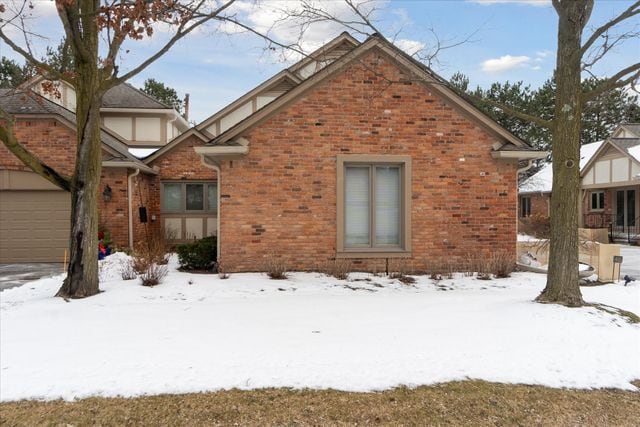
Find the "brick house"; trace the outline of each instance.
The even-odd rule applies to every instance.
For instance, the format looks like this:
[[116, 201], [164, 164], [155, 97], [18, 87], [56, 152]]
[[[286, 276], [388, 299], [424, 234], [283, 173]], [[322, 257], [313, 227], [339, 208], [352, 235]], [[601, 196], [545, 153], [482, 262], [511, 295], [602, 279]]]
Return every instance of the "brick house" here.
[[[598, 142], [582, 145], [581, 150], [580, 169], [581, 181], [580, 226], [587, 228], [609, 228], [611, 240], [637, 241], [640, 233], [640, 124], [621, 124], [615, 129], [610, 138]], [[519, 217], [524, 218], [535, 215], [549, 216], [548, 205], [551, 193], [552, 175], [551, 164], [547, 164], [539, 171], [523, 182], [519, 188]]]
[[454, 262], [469, 257], [503, 251], [515, 257], [516, 247], [518, 161], [544, 157], [459, 97], [441, 78], [382, 38], [373, 36], [361, 43], [345, 32], [319, 50], [271, 78], [193, 128], [186, 130], [142, 160], [153, 173], [146, 174], [142, 192], [152, 223], [179, 241], [210, 234], [217, 234], [219, 260], [227, 271], [262, 271], [268, 256], [282, 257], [292, 270], [312, 270], [335, 258], [350, 258], [357, 269], [383, 269], [389, 259], [400, 258], [418, 270], [437, 263]]

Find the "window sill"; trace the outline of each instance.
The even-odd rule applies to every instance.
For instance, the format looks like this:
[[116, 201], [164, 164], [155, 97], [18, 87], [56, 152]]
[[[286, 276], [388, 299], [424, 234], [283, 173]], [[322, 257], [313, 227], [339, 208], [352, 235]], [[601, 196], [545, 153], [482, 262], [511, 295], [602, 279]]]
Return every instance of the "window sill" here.
[[604, 211], [604, 209], [590, 209], [590, 212], [595, 213], [603, 213]]
[[344, 251], [336, 253], [336, 258], [407, 258], [412, 256], [412, 253], [409, 251], [400, 250], [392, 251], [355, 251]]

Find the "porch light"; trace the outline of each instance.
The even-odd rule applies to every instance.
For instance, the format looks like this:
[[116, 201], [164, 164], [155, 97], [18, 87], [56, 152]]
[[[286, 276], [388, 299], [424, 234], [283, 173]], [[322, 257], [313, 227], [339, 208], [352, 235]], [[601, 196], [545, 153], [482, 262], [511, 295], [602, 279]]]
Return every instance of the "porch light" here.
[[111, 201], [112, 197], [112, 190], [110, 186], [108, 185], [106, 185], [102, 193], [103, 199], [106, 203], [107, 202]]

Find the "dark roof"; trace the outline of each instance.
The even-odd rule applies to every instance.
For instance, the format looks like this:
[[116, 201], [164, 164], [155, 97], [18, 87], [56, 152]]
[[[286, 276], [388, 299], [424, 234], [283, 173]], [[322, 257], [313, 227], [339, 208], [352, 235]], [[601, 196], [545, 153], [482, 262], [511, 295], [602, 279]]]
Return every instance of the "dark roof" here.
[[623, 127], [629, 130], [640, 137], [640, 123], [626, 123], [622, 124]]
[[[16, 89], [0, 89], [0, 109], [11, 115], [56, 115], [75, 125], [76, 123], [76, 114], [30, 90], [25, 91]], [[114, 136], [104, 130], [101, 130], [101, 142], [117, 153], [119, 159], [139, 163], [139, 160], [130, 154], [126, 145]]]
[[153, 109], [173, 109], [170, 107], [165, 105], [149, 95], [127, 83], [123, 83], [110, 89], [103, 95], [102, 108], [130, 108]]
[[640, 137], [638, 138], [611, 138], [611, 141], [616, 145], [622, 149], [626, 151], [630, 148], [640, 145]]

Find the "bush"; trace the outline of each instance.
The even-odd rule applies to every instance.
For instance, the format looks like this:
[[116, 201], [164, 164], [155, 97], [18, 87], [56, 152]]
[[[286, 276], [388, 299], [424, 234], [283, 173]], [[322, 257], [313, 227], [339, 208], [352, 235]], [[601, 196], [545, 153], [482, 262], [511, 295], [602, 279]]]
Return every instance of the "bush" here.
[[537, 214], [526, 218], [521, 218], [519, 222], [518, 231], [525, 234], [535, 237], [539, 239], [550, 239], [550, 217], [545, 215]]
[[348, 276], [351, 271], [352, 267], [351, 261], [346, 259], [335, 259], [327, 263], [325, 270], [325, 274], [332, 276], [340, 280], [347, 280]]
[[491, 268], [491, 273], [497, 278], [508, 278], [515, 268], [515, 263], [513, 258], [508, 252], [504, 251], [493, 252], [490, 258]]
[[121, 268], [121, 276], [123, 280], [132, 280], [136, 278], [137, 277], [137, 273], [134, 267], [134, 263], [133, 260], [127, 259], [122, 263]]
[[217, 257], [217, 242], [215, 236], [209, 236], [189, 243], [178, 245], [176, 249], [178, 254], [179, 262], [181, 270], [211, 270], [215, 265]]
[[283, 259], [276, 256], [273, 254], [267, 258], [266, 269], [267, 274], [271, 279], [278, 280], [283, 280], [287, 278], [287, 273], [286, 275], [287, 268], [287, 264]]
[[166, 265], [161, 265], [152, 263], [147, 269], [140, 277], [142, 285], [145, 286], [155, 286], [161, 283], [168, 273], [168, 269]]

